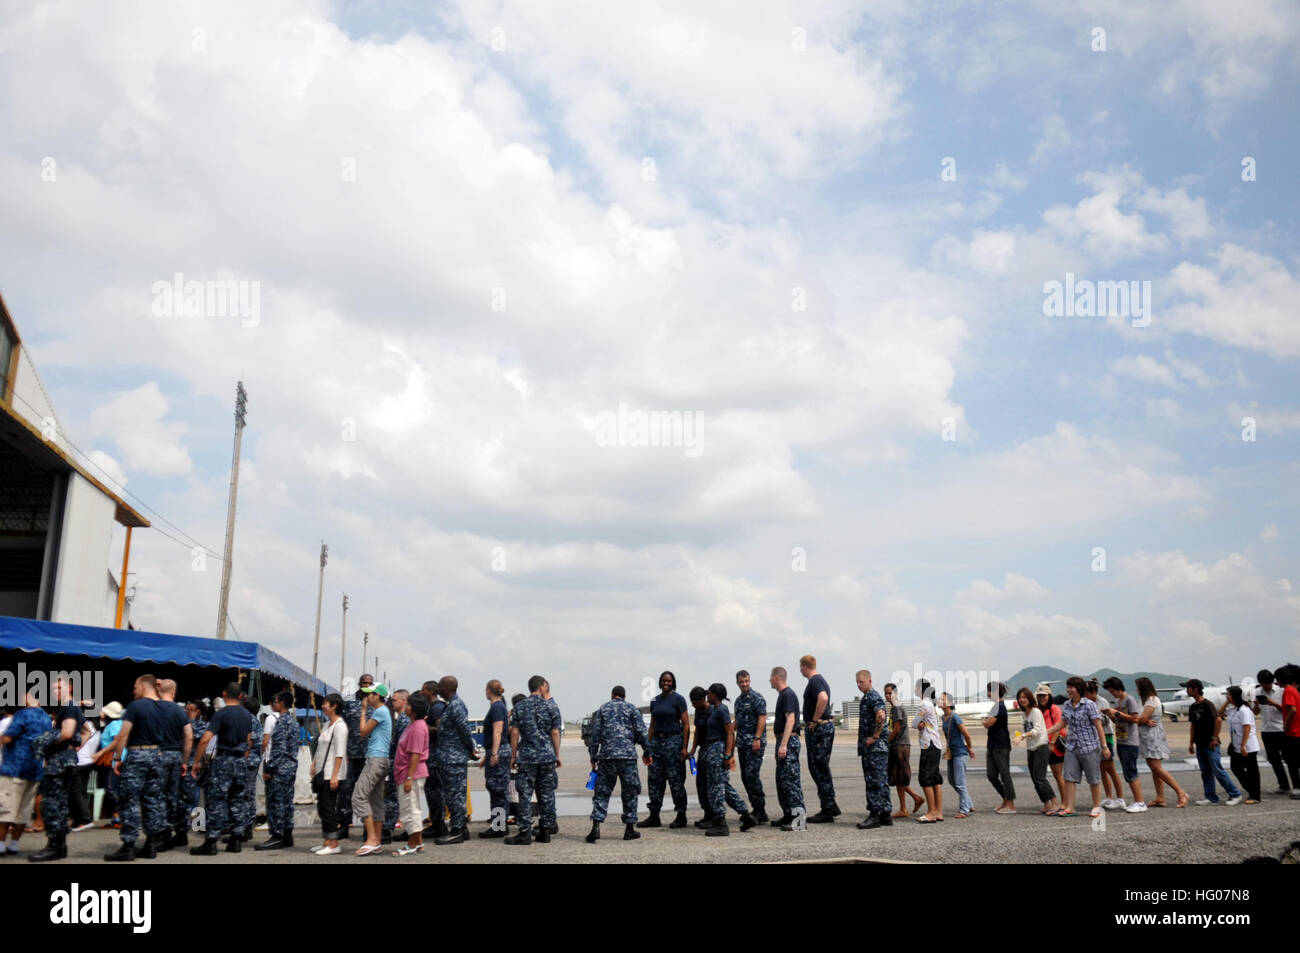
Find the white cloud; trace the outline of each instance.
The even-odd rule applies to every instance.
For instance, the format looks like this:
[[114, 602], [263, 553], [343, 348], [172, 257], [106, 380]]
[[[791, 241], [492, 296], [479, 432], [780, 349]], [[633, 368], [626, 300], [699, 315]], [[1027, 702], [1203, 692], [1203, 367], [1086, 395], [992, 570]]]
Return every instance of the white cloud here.
[[190, 472], [192, 464], [183, 440], [188, 426], [182, 421], [166, 421], [171, 404], [156, 382], [150, 382], [132, 390], [118, 394], [93, 412], [89, 422], [91, 431], [99, 438], [109, 440], [119, 449], [126, 470], [164, 477], [184, 475]]
[[1300, 322], [1295, 319], [1295, 304], [1300, 298], [1300, 282], [1283, 263], [1268, 255], [1227, 242], [1212, 256], [1213, 264], [1209, 267], [1185, 261], [1174, 268], [1169, 277], [1171, 288], [1186, 300], [1171, 309], [1166, 323], [1175, 331], [1196, 334], [1231, 346], [1256, 350], [1278, 359], [1300, 358]]

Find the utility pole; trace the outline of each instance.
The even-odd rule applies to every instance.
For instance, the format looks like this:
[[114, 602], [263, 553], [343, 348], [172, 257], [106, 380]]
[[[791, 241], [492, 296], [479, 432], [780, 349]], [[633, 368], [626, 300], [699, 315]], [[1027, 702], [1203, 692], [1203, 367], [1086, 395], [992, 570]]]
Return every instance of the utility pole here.
[[342, 597], [342, 640], [340, 686], [342, 686], [345, 679], [346, 659], [346, 619], [349, 602], [347, 594], [345, 592]]
[[368, 644], [368, 632], [363, 632], [363, 654], [361, 666], [361, 672], [358, 674], [364, 673], [366, 653]]
[[[226, 635], [228, 604], [232, 569], [234, 528], [235, 522], [242, 434], [245, 424], [247, 397], [242, 381], [238, 381], [236, 391], [235, 432], [228, 504], [227, 523], [217, 625], [217, 639], [225, 639]], [[124, 590], [126, 579], [122, 579], [121, 584]]]
[[314, 643], [313, 661], [311, 674], [314, 682], [317, 676], [317, 668], [319, 649], [319, 643], [322, 597], [323, 593], [323, 577], [327, 559], [328, 547], [322, 540], [320, 551], [320, 569]]

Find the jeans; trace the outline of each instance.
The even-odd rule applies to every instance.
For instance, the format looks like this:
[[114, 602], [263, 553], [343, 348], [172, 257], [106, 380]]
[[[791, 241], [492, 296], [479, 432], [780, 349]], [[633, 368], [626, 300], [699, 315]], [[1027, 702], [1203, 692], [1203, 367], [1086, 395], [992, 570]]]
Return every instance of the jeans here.
[[1222, 767], [1219, 747], [1209, 747], [1196, 744], [1196, 753], [1199, 765], [1206, 799], [1218, 804], [1218, 798], [1215, 786], [1215, 780], [1222, 784], [1230, 798], [1238, 798], [1241, 793], [1237, 788], [1226, 770]]
[[970, 813], [973, 809], [973, 804], [968, 792], [966, 781], [967, 768], [969, 757], [968, 753], [954, 754], [948, 762], [948, 781], [957, 790], [959, 797], [959, 813]]

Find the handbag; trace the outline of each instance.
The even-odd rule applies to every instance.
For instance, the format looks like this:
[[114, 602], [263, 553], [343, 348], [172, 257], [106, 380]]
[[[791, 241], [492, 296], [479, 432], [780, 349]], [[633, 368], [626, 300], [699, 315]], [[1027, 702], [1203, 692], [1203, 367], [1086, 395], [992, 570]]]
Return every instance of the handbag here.
[[329, 738], [326, 743], [326, 758], [320, 771], [312, 775], [311, 782], [311, 788], [313, 792], [318, 795], [323, 793], [329, 788], [329, 781], [326, 777], [326, 771], [329, 766], [330, 760], [329, 756], [330, 750], [333, 746], [334, 736], [334, 732], [331, 727]]

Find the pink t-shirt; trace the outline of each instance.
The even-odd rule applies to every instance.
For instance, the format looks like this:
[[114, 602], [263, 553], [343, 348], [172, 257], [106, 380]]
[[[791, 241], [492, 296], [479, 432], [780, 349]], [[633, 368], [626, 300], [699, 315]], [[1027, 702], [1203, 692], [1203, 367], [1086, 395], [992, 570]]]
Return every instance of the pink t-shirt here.
[[427, 762], [429, 751], [429, 740], [427, 723], [422, 719], [413, 721], [403, 733], [398, 744], [392, 769], [394, 782], [400, 785], [407, 780], [410, 757], [413, 753], [418, 755], [418, 763], [412, 780], [427, 778], [428, 774]]

